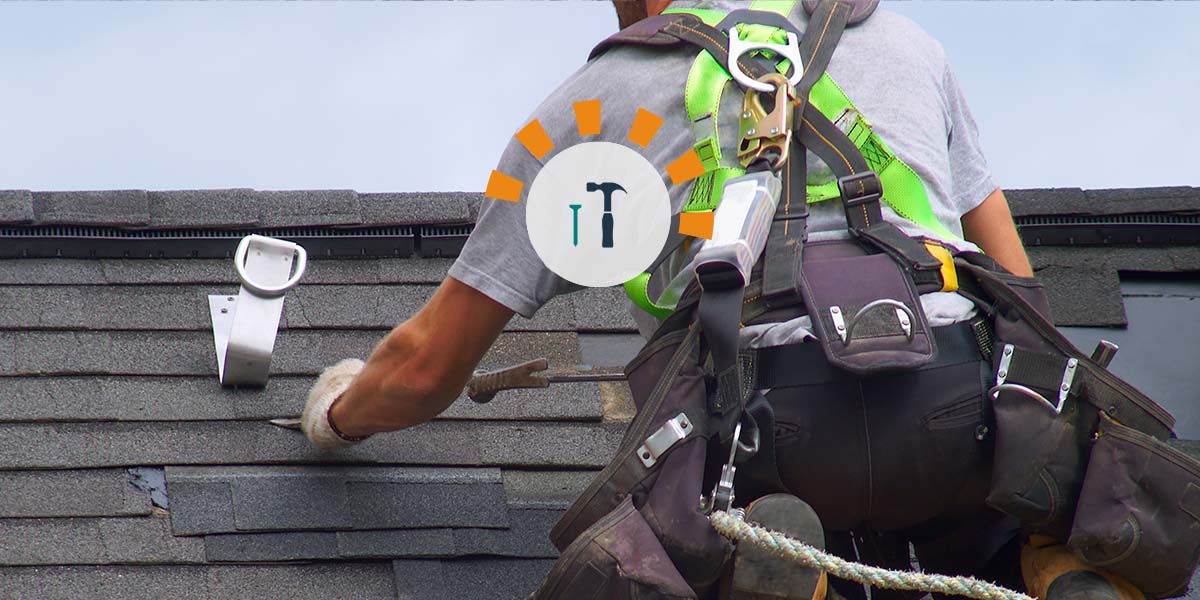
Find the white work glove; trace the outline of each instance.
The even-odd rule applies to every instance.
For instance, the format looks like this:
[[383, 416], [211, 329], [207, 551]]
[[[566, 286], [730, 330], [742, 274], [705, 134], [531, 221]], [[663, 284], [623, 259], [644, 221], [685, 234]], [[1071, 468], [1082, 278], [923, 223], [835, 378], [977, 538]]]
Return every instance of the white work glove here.
[[361, 441], [348, 439], [341, 436], [333, 429], [329, 422], [329, 411], [334, 401], [349, 388], [356, 375], [361, 371], [364, 365], [363, 361], [356, 359], [345, 359], [323, 371], [309, 392], [306, 404], [301, 417], [301, 428], [308, 439], [317, 446], [326, 450], [331, 450], [348, 447]]

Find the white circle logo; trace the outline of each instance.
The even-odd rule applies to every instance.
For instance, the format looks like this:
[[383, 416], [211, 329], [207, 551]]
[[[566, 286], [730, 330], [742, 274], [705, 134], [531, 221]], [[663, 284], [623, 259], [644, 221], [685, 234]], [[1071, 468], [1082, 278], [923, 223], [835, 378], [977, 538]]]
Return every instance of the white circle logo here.
[[638, 152], [619, 144], [608, 142], [587, 142], [564, 149], [543, 166], [531, 185], [527, 196], [526, 223], [532, 246], [547, 267], [568, 281], [587, 287], [606, 287], [624, 283], [646, 270], [664, 247], [671, 228], [671, 208], [669, 194], [657, 169]]

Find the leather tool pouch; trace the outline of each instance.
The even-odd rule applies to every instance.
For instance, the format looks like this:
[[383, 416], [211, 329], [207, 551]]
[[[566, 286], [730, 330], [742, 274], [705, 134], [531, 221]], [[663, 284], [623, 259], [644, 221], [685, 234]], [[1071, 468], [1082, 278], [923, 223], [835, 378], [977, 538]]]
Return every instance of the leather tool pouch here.
[[995, 463], [988, 504], [1021, 519], [1025, 528], [1064, 540], [1087, 563], [1122, 575], [1152, 599], [1182, 594], [1200, 558], [1200, 462], [1168, 445], [1174, 420], [1161, 406], [1081, 353], [1050, 323], [1044, 294], [1035, 280], [981, 269], [960, 261], [959, 268], [974, 272], [981, 290], [992, 299], [998, 343], [993, 358], [997, 385], [993, 402], [996, 427]]
[[800, 292], [829, 363], [854, 373], [864, 375], [886, 370], [914, 369], [929, 363], [937, 350], [912, 279], [894, 259], [885, 254], [853, 255], [838, 248], [846, 244], [822, 248], [818, 243], [810, 243], [806, 249], [799, 277]]
[[614, 510], [587, 529], [565, 549], [538, 591], [532, 596], [532, 600], [545, 600], [573, 598], [599, 598], [620, 600], [649, 599], [693, 599], [697, 597], [672, 564], [651, 528], [633, 504], [632, 498], [627, 497]]
[[1200, 462], [1159, 440], [1102, 416], [1091, 454], [1068, 545], [1088, 563], [1109, 570], [1126, 578], [1151, 598], [1164, 598], [1183, 594], [1200, 557]]
[[[550, 532], [552, 541], [563, 553], [537, 598], [704, 598], [713, 595], [733, 546], [710, 526], [698, 500], [711, 484], [707, 471], [710, 443], [719, 433], [707, 413], [708, 396], [715, 390], [711, 375], [703, 369], [697, 333], [670, 320], [625, 369], [638, 414], [628, 428], [614, 461], [595, 478]], [[651, 587], [648, 577], [639, 574], [658, 569], [664, 575]], [[579, 579], [593, 583], [576, 587], [567, 580]], [[633, 536], [631, 545], [621, 541], [619, 536]], [[684, 321], [689, 315], [677, 313], [672, 319]]]

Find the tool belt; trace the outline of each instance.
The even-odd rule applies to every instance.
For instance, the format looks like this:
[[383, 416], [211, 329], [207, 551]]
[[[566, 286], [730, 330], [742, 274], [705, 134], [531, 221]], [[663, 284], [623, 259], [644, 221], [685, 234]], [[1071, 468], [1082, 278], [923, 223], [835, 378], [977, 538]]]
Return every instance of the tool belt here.
[[[563, 554], [534, 598], [704, 598], [714, 596], [734, 547], [708, 524], [709, 511], [733, 507], [733, 474], [774, 431], [755, 420], [755, 407], [766, 401], [759, 390], [787, 371], [795, 349], [739, 352], [738, 324], [774, 320], [785, 314], [809, 313], [828, 364], [851, 375], [920, 368], [938, 360], [938, 336], [928, 325], [919, 298], [923, 291], [957, 291], [975, 301], [992, 322], [979, 340], [994, 333], [995, 464], [988, 504], [1020, 519], [1029, 529], [1065, 539], [1084, 559], [1129, 578], [1152, 598], [1181, 592], [1200, 555], [1200, 464], [1166, 445], [1174, 419], [1161, 407], [1075, 348], [1053, 327], [1040, 282], [1011, 275], [983, 254], [952, 252], [906, 235], [881, 217], [881, 182], [843, 132], [804, 100], [807, 88], [823, 71], [853, 8], [846, 2], [823, 0], [811, 16], [809, 30], [822, 32], [799, 41], [799, 54], [809, 59], [796, 91], [794, 127], [784, 145], [794, 144], [786, 174], [793, 181], [805, 181], [805, 148], [813, 151], [834, 171], [855, 244], [804, 244], [805, 198], [780, 203], [762, 255], [749, 282], [729, 268], [702, 272], [625, 372], [637, 410], [614, 457], [554, 526], [550, 538]], [[723, 65], [729, 64], [730, 35], [690, 15], [674, 14], [644, 20], [600, 45], [670, 46], [686, 43], [702, 47]], [[791, 28], [785, 20], [753, 11], [735, 11], [729, 17]], [[773, 68], [734, 57], [739, 68], [756, 78]]]

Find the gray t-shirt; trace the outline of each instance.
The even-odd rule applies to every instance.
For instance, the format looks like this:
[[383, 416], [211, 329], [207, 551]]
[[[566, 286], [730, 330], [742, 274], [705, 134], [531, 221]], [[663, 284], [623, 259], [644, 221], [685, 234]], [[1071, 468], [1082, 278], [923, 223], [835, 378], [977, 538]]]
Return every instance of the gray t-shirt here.
[[[979, 146], [978, 131], [940, 44], [908, 19], [881, 8], [864, 23], [846, 30], [827, 70], [894, 153], [917, 172], [924, 183], [935, 215], [948, 230], [961, 236], [961, 216], [980, 204], [996, 187]], [[539, 162], [514, 138], [502, 155], [497, 170], [526, 182], [532, 181], [544, 163], [572, 141], [606, 141], [626, 145], [642, 153], [652, 164], [666, 166], [696, 142], [684, 108], [684, 87], [698, 49], [687, 45], [667, 50], [620, 46], [585, 64], [546, 99], [530, 117], [538, 119], [557, 146]], [[448, 274], [528, 318], [555, 295], [579, 289], [547, 269], [529, 242], [525, 224], [525, 203], [485, 200], [475, 230]], [[933, 293], [921, 298], [932, 326], [963, 320], [973, 314], [974, 305], [957, 294]], [[848, 236], [841, 204], [833, 200], [810, 206], [809, 237], [816, 240]], [[807, 319], [743, 330], [743, 343], [758, 347], [798, 341], [809, 335]], [[665, 118], [655, 138], [643, 151], [625, 138], [639, 106]], [[600, 98], [602, 105], [601, 134], [578, 137], [573, 102]], [[733, 152], [742, 93], [724, 94], [720, 137], [726, 152]], [[685, 257], [658, 273], [652, 290], [663, 288], [674, 276], [687, 276]], [[900, 217], [884, 205], [884, 217], [912, 235], [938, 236]], [[727, 9], [744, 8], [744, 3], [716, 1], [679, 2], [673, 5]], [[674, 210], [680, 211], [691, 189], [691, 185], [668, 186]], [[808, 21], [799, 1], [790, 18], [802, 31]], [[824, 167], [810, 154], [810, 176]], [[962, 250], [977, 250], [973, 244], [947, 239]], [[634, 309], [645, 332], [652, 323]]]

